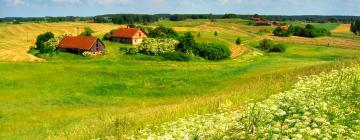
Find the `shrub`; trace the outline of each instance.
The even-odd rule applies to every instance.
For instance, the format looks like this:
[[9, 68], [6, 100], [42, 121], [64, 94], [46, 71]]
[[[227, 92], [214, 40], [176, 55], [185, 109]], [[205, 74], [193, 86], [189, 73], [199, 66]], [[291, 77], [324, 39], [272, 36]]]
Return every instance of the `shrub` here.
[[257, 48], [263, 51], [269, 51], [271, 48], [273, 44], [273, 42], [269, 39], [262, 39], [264, 40], [260, 41], [259, 46], [258, 44]]
[[35, 45], [36, 43], [36, 47], [39, 51], [40, 50], [44, 49], [44, 43], [52, 38], [54, 38], [54, 34], [51, 32], [47, 32], [43, 34], [41, 34], [38, 36]]
[[81, 33], [80, 36], [92, 36], [92, 32], [93, 33], [95, 32], [89, 27], [85, 27], [84, 30], [85, 31]]
[[110, 40], [112, 36], [112, 34], [117, 30], [111, 30], [111, 31], [107, 33], [103, 36], [103, 40]]
[[167, 60], [180, 61], [187, 62], [191, 60], [190, 56], [187, 55], [183, 53], [179, 52], [167, 52], [169, 53], [165, 53], [161, 55], [163, 57]]
[[92, 55], [92, 52], [88, 51], [85, 51], [81, 54], [85, 57], [88, 57]]
[[139, 49], [138, 46], [137, 46], [127, 45], [129, 46], [121, 47], [120, 50], [125, 52], [125, 53], [129, 55], [133, 55], [139, 53]]
[[178, 38], [178, 33], [174, 30], [172, 28], [168, 28], [163, 26], [160, 26], [158, 27], [153, 30], [149, 31], [149, 37], [156, 38]]
[[284, 36], [282, 37], [294, 35], [296, 36], [309, 37], [311, 38], [323, 36], [327, 36], [331, 35], [331, 32], [324, 28], [317, 28], [310, 24], [307, 24], [305, 28], [304, 27], [296, 26], [290, 26], [288, 31], [285, 30], [280, 28], [276, 28], [273, 32], [274, 35], [277, 36]]
[[284, 37], [288, 37], [291, 36], [291, 32], [288, 31], [290, 30], [286, 30], [282, 28], [278, 27], [275, 29], [274, 28], [273, 34], [276, 36]]
[[216, 30], [214, 33], [214, 36], [218, 36], [218, 32]]
[[207, 43], [203, 43], [196, 46], [195, 54], [208, 60], [215, 61], [217, 61], [225, 59], [230, 57], [231, 53], [228, 47], [222, 44]]
[[175, 51], [175, 47], [177, 46], [179, 42], [177, 40], [171, 39], [163, 39], [149, 38], [144, 41], [138, 46], [139, 52], [144, 54], [151, 55], [157, 55], [162, 54], [167, 52], [171, 52]]
[[241, 39], [238, 37], [235, 41], [236, 45], [240, 45], [241, 43]]
[[188, 54], [189, 54], [193, 53], [196, 46], [196, 43], [193, 35], [191, 34], [193, 33], [188, 32], [186, 33], [185, 34], [185, 35], [180, 37], [179, 39], [179, 43], [176, 47], [176, 51], [182, 52]]
[[272, 46], [269, 51], [270, 52], [285, 52], [286, 50], [286, 46], [282, 44], [277, 44], [273, 46]]

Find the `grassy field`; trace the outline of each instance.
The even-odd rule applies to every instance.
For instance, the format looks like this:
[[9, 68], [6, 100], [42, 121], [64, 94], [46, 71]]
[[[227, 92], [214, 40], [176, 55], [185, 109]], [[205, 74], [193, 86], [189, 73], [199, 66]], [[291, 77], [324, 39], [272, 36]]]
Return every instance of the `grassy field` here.
[[[210, 62], [203, 60], [188, 62], [182, 62], [162, 61], [161, 58], [141, 55], [126, 55], [118, 49], [124, 44], [105, 42], [109, 53], [102, 56], [86, 58], [74, 54], [62, 53], [44, 62], [0, 62], [0, 91], [0, 137], [6, 139], [86, 139], [109, 136], [123, 138], [124, 134], [131, 134], [137, 130], [149, 124], [158, 124], [196, 113], [200, 114], [216, 111], [221, 103], [231, 100], [235, 106], [241, 106], [246, 103], [264, 100], [271, 95], [290, 88], [297, 80], [298, 76], [315, 74], [345, 65], [349, 61], [358, 58], [359, 51], [356, 44], [350, 47], [336, 46], [329, 47], [320, 43], [302, 43], [294, 42], [287, 44], [287, 53], [265, 53], [253, 48], [250, 44], [271, 36], [255, 34], [260, 30], [274, 27], [254, 27], [231, 21], [218, 21], [214, 23], [202, 20], [196, 20], [185, 26], [179, 22], [161, 21], [153, 25], [176, 26], [176, 30], [182, 32], [189, 31], [193, 32], [197, 41], [225, 43], [230, 47], [236, 47], [234, 42], [237, 36], [244, 40], [243, 44], [248, 50], [236, 58], [220, 62]], [[32, 44], [36, 35], [46, 31], [51, 31], [57, 34], [64, 33], [76, 33], [76, 26], [82, 27], [89, 26], [96, 31], [96, 35], [100, 36], [109, 30], [117, 28], [117, 25], [107, 24], [67, 23], [27, 23], [19, 25], [1, 25], [1, 49], [12, 48], [11, 53], [22, 56], [22, 60], [29, 60], [26, 47]], [[31, 30], [31, 41], [27, 42], [23, 36], [17, 39], [18, 35]], [[346, 39], [334, 36], [336, 38], [350, 44], [357, 39]], [[3, 60], [18, 60], [14, 57], [0, 57]], [[220, 32], [218, 36], [213, 35], [214, 31]], [[263, 55], [255, 55], [259, 53]]]

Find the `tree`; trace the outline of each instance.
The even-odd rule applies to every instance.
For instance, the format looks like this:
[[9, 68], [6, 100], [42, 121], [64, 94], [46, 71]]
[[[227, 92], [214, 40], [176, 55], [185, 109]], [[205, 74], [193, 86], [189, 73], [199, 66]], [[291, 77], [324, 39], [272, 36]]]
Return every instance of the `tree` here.
[[214, 33], [215, 36], [218, 36], [218, 32], [216, 30]]
[[110, 40], [112, 36], [112, 34], [117, 30], [111, 30], [111, 31], [107, 33], [103, 36], [103, 40]]
[[241, 43], [241, 38], [239, 36], [235, 41], [236, 45], [240, 45]]
[[350, 27], [351, 32], [352, 32], [356, 35], [360, 35], [360, 20], [357, 20], [351, 24], [351, 29]]
[[93, 33], [95, 32], [89, 27], [85, 27], [84, 30], [85, 31], [81, 33], [80, 36], [92, 36], [92, 32]]
[[256, 47], [259, 48], [259, 49], [264, 51], [268, 51], [272, 48], [273, 44], [273, 42], [269, 39], [262, 39], [264, 40], [260, 41], [259, 46]]
[[176, 48], [177, 51], [182, 52], [187, 54], [195, 52], [194, 51], [196, 46], [196, 42], [194, 38], [194, 37], [191, 32], [188, 32], [183, 35], [185, 36], [181, 36], [179, 39], [179, 43]]
[[178, 33], [174, 30], [172, 28], [168, 28], [163, 26], [160, 26], [156, 28], [155, 29], [150, 31], [149, 34], [150, 37], [155, 38], [178, 38]]
[[36, 48], [41, 51], [44, 50], [45, 45], [44, 44], [45, 42], [53, 38], [54, 38], [54, 34], [51, 32], [47, 32], [43, 34], [42, 34], [37, 37], [36, 44]]
[[276, 36], [284, 37], [288, 37], [292, 34], [288, 31], [290, 30], [286, 30], [280, 27], [276, 27], [278, 28], [274, 29], [273, 34]]

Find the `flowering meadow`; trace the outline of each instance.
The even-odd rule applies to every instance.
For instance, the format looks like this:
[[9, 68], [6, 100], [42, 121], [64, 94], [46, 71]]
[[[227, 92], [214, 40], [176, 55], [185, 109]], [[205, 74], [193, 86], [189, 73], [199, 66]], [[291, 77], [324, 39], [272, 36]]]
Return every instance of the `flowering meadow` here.
[[301, 78], [294, 86], [291, 90], [271, 96], [267, 99], [263, 101], [255, 103], [250, 103], [240, 109], [235, 110], [230, 108], [230, 104], [223, 104], [216, 113], [201, 115], [195, 115], [185, 118], [155, 126], [148, 126], [132, 136], [126, 137], [129, 139], [147, 139], [151, 140], [162, 139], [170, 140], [175, 139], [273, 139], [359, 139], [360, 93], [358, 88], [360, 80], [360, 69], [357, 65], [356, 67], [346, 68], [316, 75]]

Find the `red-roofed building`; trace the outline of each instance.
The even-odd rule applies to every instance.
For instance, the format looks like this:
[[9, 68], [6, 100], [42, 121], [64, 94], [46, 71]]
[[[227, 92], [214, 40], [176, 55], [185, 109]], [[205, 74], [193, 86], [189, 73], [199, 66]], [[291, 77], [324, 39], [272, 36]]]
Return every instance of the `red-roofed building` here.
[[141, 29], [137, 28], [118, 28], [112, 35], [111, 41], [112, 40], [114, 42], [119, 42], [131, 44], [135, 44], [135, 45], [140, 43], [144, 40], [143, 39], [147, 38], [147, 36]]
[[58, 49], [61, 51], [66, 51], [76, 53], [83, 53], [84, 51], [88, 51], [93, 53], [94, 54], [100, 54], [105, 50], [105, 46], [103, 42], [97, 38], [96, 37], [78, 36], [72, 37], [74, 36], [65, 36], [60, 42], [58, 46]]

